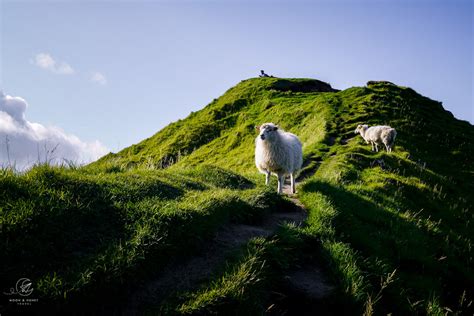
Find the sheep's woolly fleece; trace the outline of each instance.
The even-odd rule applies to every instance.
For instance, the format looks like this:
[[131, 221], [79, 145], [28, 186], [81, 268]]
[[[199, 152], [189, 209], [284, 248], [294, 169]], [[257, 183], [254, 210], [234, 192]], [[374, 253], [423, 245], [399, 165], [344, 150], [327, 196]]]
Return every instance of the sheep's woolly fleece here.
[[378, 146], [385, 145], [387, 152], [392, 150], [397, 133], [395, 129], [389, 126], [374, 126], [370, 127], [367, 125], [358, 125], [354, 133], [359, 133], [366, 142], [372, 144], [372, 150], [378, 151]]
[[[283, 173], [288, 174], [298, 170], [301, 167], [302, 159], [299, 154], [301, 150], [301, 143], [295, 135], [284, 131], [278, 128], [277, 132], [279, 136], [278, 142], [262, 142], [258, 136], [256, 139], [256, 160], [257, 168], [259, 168], [260, 172], [265, 173], [263, 170], [267, 169], [273, 172], [280, 168], [282, 169]], [[271, 123], [267, 123], [261, 126], [275, 126]], [[271, 165], [275, 164], [275, 166]]]
[[65, 160], [80, 164], [94, 160], [107, 153], [108, 151], [99, 141], [89, 142], [81, 141], [77, 136], [65, 133], [62, 129], [52, 126], [45, 126], [41, 124], [28, 121], [25, 116], [28, 105], [26, 101], [22, 98], [9, 96], [0, 91], [0, 167], [12, 166], [20, 170], [25, 169], [38, 162], [42, 163], [46, 161], [53, 164], [60, 164], [65, 162]]
[[265, 174], [270, 172], [278, 176], [279, 180], [278, 191], [280, 194], [283, 183], [281, 177], [288, 175], [292, 175], [292, 192], [295, 188], [294, 183], [295, 173], [302, 167], [302, 145], [297, 136], [291, 133], [282, 130], [272, 123], [264, 123], [259, 129], [261, 134], [256, 138], [255, 161], [257, 167], [260, 172]]

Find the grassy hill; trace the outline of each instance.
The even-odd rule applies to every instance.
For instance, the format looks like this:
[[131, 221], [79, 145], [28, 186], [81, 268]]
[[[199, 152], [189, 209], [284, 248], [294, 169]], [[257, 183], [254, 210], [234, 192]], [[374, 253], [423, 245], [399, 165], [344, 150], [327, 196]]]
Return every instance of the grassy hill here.
[[[263, 175], [258, 174], [253, 162], [255, 126], [264, 122], [273, 122], [298, 135], [303, 142], [304, 164], [297, 196], [309, 213], [304, 228], [285, 224], [272, 237], [251, 239], [195, 290], [175, 293], [162, 304], [146, 307], [150, 311], [164, 314], [263, 313], [278, 314], [284, 312], [299, 314], [298, 306], [314, 307], [326, 314], [341, 312], [360, 314], [467, 314], [473, 311], [474, 266], [472, 250], [474, 173], [473, 154], [474, 126], [456, 119], [437, 102], [418, 94], [414, 90], [387, 82], [368, 82], [367, 86], [337, 91], [324, 82], [311, 79], [256, 78], [243, 81], [199, 111], [166, 127], [148, 139], [82, 168], [53, 168], [41, 165], [22, 175], [4, 169], [0, 175], [0, 247], [4, 257], [1, 263], [1, 284], [14, 284], [18, 278], [26, 276], [35, 282], [40, 301], [35, 308], [48, 308], [53, 304], [59, 310], [90, 310], [91, 306], [79, 302], [99, 302], [104, 309], [115, 306], [140, 282], [153, 276], [174, 257], [185, 260], [201, 249], [223, 225], [230, 223], [253, 223], [292, 202], [274, 193], [275, 181], [270, 189], [263, 186]], [[319, 265], [335, 287], [330, 296], [318, 301], [291, 292], [285, 284], [285, 275], [302, 267]], [[398, 132], [394, 153], [374, 153], [353, 131], [360, 123], [392, 125]]]

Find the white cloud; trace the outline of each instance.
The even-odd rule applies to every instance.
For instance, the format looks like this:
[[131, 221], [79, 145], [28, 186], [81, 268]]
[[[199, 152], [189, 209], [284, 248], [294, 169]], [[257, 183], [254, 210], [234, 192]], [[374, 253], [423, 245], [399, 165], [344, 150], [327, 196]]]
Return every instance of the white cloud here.
[[97, 83], [101, 85], [105, 85], [107, 84], [107, 80], [105, 76], [101, 73], [99, 72], [95, 72], [91, 74], [90, 80], [93, 82]]
[[62, 62], [57, 62], [50, 54], [44, 53], [38, 53], [32, 61], [33, 64], [41, 68], [52, 72], [58, 74], [70, 75], [75, 73], [75, 71], [68, 63], [61, 61]]
[[55, 68], [55, 62], [53, 58], [48, 54], [42, 53], [35, 55], [35, 64], [39, 67], [45, 69], [50, 69], [50, 70]]
[[[30, 63], [40, 68], [51, 72], [57, 74], [65, 75], [69, 75], [76, 74], [75, 69], [69, 64], [63, 61], [58, 61], [53, 58], [50, 54], [46, 53], [40, 53], [35, 55], [34, 59], [30, 59]], [[107, 85], [107, 79], [103, 73], [95, 71], [90, 74], [89, 80], [94, 83], [101, 85]]]
[[67, 160], [77, 163], [83, 163], [92, 161], [97, 159], [108, 152], [107, 148], [102, 145], [99, 141], [89, 142], [81, 141], [76, 135], [68, 134], [58, 127], [50, 126], [46, 126], [26, 120], [25, 113], [28, 106], [25, 100], [19, 97], [14, 97], [6, 95], [0, 90], [0, 166], [14, 165], [18, 169], [22, 170], [38, 162], [48, 162], [54, 164], [59, 164]]
[[69, 64], [62, 62], [63, 63], [59, 63], [56, 68], [56, 73], [61, 74], [74, 74], [75, 72], [75, 71]]

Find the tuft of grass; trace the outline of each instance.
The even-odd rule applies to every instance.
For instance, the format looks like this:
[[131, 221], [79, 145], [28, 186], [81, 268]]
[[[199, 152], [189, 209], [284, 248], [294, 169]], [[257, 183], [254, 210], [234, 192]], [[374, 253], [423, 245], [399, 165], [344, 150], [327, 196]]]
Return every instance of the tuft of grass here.
[[254, 302], [255, 298], [260, 296], [257, 292], [262, 290], [265, 271], [267, 263], [264, 258], [265, 253], [272, 242], [267, 242], [264, 238], [259, 238], [251, 241], [246, 249], [247, 253], [237, 262], [222, 276], [210, 284], [210, 286], [196, 293], [191, 293], [184, 303], [178, 306], [175, 312], [182, 315], [201, 314], [215, 314], [238, 315], [255, 312], [260, 308], [261, 302]]
[[291, 253], [297, 249], [301, 249], [302, 241], [294, 226], [288, 225], [281, 227], [274, 236], [266, 238], [253, 238], [226, 261], [226, 265], [198, 290], [184, 293], [179, 293], [161, 309], [161, 313], [173, 315], [193, 315], [197, 314], [216, 315], [224, 314], [228, 315], [261, 314], [265, 312], [271, 304], [271, 297], [269, 289], [276, 286], [285, 270], [294, 265], [297, 260], [297, 255]]

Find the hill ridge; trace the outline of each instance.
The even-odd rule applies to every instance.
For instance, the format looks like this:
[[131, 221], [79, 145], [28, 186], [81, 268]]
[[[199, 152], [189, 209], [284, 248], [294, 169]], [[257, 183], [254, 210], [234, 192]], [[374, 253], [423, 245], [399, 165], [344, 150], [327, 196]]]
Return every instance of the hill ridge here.
[[[212, 165], [226, 168], [261, 182], [253, 162], [255, 126], [263, 122], [274, 122], [301, 138], [303, 145], [305, 163], [302, 173], [306, 178], [298, 196], [310, 212], [306, 234], [322, 240], [323, 248], [333, 265], [341, 268], [333, 272], [346, 288], [345, 295], [356, 301], [365, 300], [364, 307], [386, 313], [405, 313], [418, 309], [406, 305], [398, 295], [390, 294], [374, 307], [380, 297], [367, 295], [368, 288], [377, 293], [377, 287], [366, 274], [391, 275], [397, 271], [404, 274], [399, 283], [392, 285], [400, 291], [405, 287], [425, 294], [411, 296], [410, 301], [423, 300], [426, 313], [445, 306], [455, 310], [466, 310], [468, 303], [457, 305], [456, 300], [473, 294], [468, 290], [474, 282], [473, 272], [466, 268], [472, 264], [472, 256], [467, 257], [462, 249], [470, 249], [473, 219], [471, 194], [474, 190], [472, 157], [473, 153], [474, 128], [469, 122], [458, 120], [438, 102], [421, 95], [409, 87], [402, 87], [388, 81], [369, 81], [366, 86], [349, 88], [341, 91], [333, 89], [306, 91], [307, 79], [252, 78], [241, 82], [199, 111], [163, 129], [152, 137], [115, 155], [113, 159], [103, 159], [98, 165], [118, 164], [122, 168], [166, 168], [171, 170], [203, 165]], [[393, 153], [373, 153], [360, 137], [354, 134], [355, 127], [362, 123], [373, 125], [389, 125], [397, 129], [398, 134]], [[423, 282], [432, 284], [439, 296], [429, 298]], [[445, 270], [436, 262], [451, 258]], [[384, 252], [383, 247], [396, 249], [397, 256]], [[428, 266], [434, 273], [420, 271], [417, 267]], [[189, 142], [175, 141], [176, 134], [179, 138], [190, 137]], [[405, 232], [417, 237], [409, 238], [399, 234]], [[421, 278], [420, 283], [411, 282], [409, 278]], [[288, 87], [275, 89], [275, 82]], [[456, 277], [457, 285], [452, 284], [453, 272]], [[448, 284], [451, 289], [447, 292], [441, 289]], [[171, 162], [163, 163], [163, 159], [171, 158]], [[181, 133], [180, 128], [186, 129], [186, 134]], [[386, 231], [378, 231], [381, 225]], [[412, 253], [418, 247], [420, 253]], [[415, 262], [411, 266], [404, 262]]]
[[[268, 215], [287, 208], [300, 200], [308, 215], [302, 227], [284, 223], [270, 235], [250, 239], [199, 287], [175, 293], [161, 304], [150, 306], [150, 313], [175, 315], [192, 314], [403, 314], [440, 315], [450, 311], [458, 315], [474, 313], [474, 245], [474, 199], [474, 128], [470, 123], [458, 120], [438, 102], [421, 95], [412, 89], [381, 81], [371, 81], [365, 86], [337, 91], [310, 79], [253, 78], [240, 82], [201, 110], [169, 125], [145, 140], [87, 166], [74, 168], [37, 166], [22, 174], [0, 169], [0, 252], [6, 255], [0, 263], [0, 284], [12, 284], [25, 275], [31, 278], [41, 303], [33, 308], [35, 312], [46, 311], [71, 312], [89, 314], [122, 310], [129, 294], [147, 280], [160, 278], [161, 269], [175, 260], [186, 260], [202, 252], [222, 226], [262, 223]], [[276, 194], [276, 179], [272, 178], [268, 187], [254, 165], [255, 125], [270, 121], [299, 136], [303, 144], [304, 164], [296, 197]], [[374, 152], [354, 131], [357, 124], [391, 125], [398, 133], [393, 152]], [[300, 295], [301, 291], [317, 290], [292, 284], [291, 279], [302, 280], [297, 270], [318, 279], [322, 272], [335, 287], [327, 297]], [[1, 303], [0, 312], [10, 313], [12, 306]]]
[[[426, 116], [444, 117], [442, 123], [449, 121], [468, 129], [472, 136], [472, 126], [468, 122], [456, 120], [451, 112], [444, 110], [440, 102], [434, 101], [420, 95], [410, 88], [400, 87], [388, 81], [369, 81], [365, 87], [354, 87], [341, 91], [331, 88], [329, 84], [315, 79], [259, 78], [252, 78], [243, 81], [228, 90], [220, 97], [214, 100], [201, 110], [192, 113], [187, 117], [172, 123], [159, 131], [154, 135], [115, 154], [108, 154], [92, 165], [103, 165], [111, 162], [122, 165], [127, 168], [134, 166], [145, 166], [157, 168], [166, 168], [188, 156], [192, 156], [195, 151], [201, 149], [202, 154], [195, 156], [198, 164], [204, 162], [210, 152], [204, 153], [203, 148], [216, 149], [222, 146], [215, 143], [225, 144], [224, 149], [231, 150], [239, 145], [245, 136], [248, 145], [253, 131], [253, 126], [264, 121], [274, 121], [287, 129], [294, 130], [294, 126], [301, 126], [305, 124], [297, 120], [307, 120], [310, 115], [319, 124], [315, 132], [321, 134], [326, 132], [322, 124], [330, 126], [336, 121], [340, 124], [352, 123], [351, 130], [359, 123], [379, 124], [390, 124], [402, 132], [405, 127], [418, 128], [422, 124], [426, 124]], [[340, 98], [353, 97], [355, 102], [362, 102], [359, 106], [360, 113], [355, 114], [340, 121], [340, 116], [351, 111], [351, 105], [331, 119], [327, 112], [334, 111], [334, 107], [342, 103]], [[399, 117], [406, 116], [405, 120], [412, 119], [415, 126], [393, 122], [394, 115], [389, 115], [391, 110]], [[331, 134], [323, 137], [352, 139], [350, 129], [345, 129], [342, 135]], [[318, 109], [300, 105], [309, 102], [314, 102], [316, 108], [320, 102], [325, 105]], [[299, 102], [300, 109], [294, 113], [288, 108]], [[415, 105], [407, 106], [407, 99], [411, 101], [420, 101], [421, 106]], [[308, 147], [321, 139], [317, 138], [313, 141], [306, 142]], [[283, 103], [276, 109], [274, 99]], [[289, 118], [284, 117], [286, 113], [290, 116], [298, 113], [297, 117]], [[378, 120], [371, 119], [371, 114], [377, 114]], [[188, 163], [195, 164], [192, 159], [183, 159]], [[400, 104], [394, 104], [395, 99], [400, 99]], [[308, 86], [317, 88], [304, 91]], [[323, 123], [325, 115], [329, 120]], [[313, 116], [320, 115], [319, 121]], [[285, 97], [289, 102], [284, 105]], [[327, 93], [330, 97], [323, 97]], [[303, 135], [311, 132], [307, 131]], [[244, 166], [249, 167], [248, 163]]]

